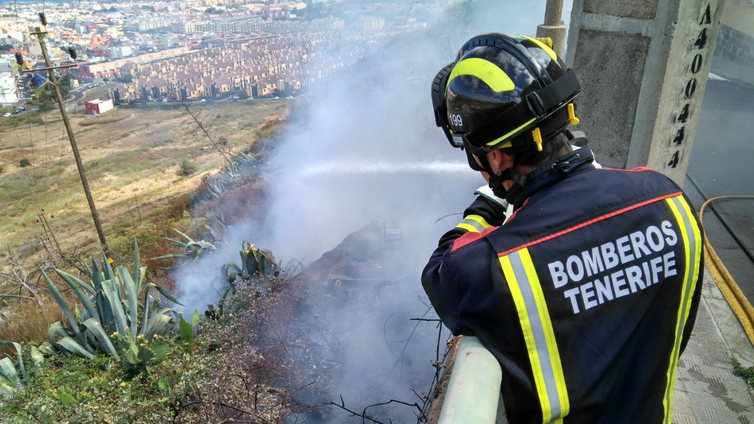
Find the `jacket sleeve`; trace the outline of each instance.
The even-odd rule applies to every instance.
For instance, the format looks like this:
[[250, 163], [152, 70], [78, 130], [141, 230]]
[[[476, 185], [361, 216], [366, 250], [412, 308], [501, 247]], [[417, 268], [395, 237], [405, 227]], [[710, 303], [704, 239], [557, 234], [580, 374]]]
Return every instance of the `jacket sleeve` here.
[[[699, 232], [702, 239], [700, 244], [702, 249], [698, 272], [698, 277], [695, 286], [695, 291], [692, 296], [692, 303], [690, 309], [690, 313], [687, 319], [682, 336], [682, 339], [680, 349], [680, 354], [683, 354], [689, 341], [695, 322], [699, 305], [702, 292], [702, 286], [704, 278], [704, 240], [705, 234], [700, 224], [696, 223], [699, 225]], [[689, 204], [692, 210], [695, 217], [696, 213], [690, 203]]]
[[453, 260], [452, 249], [454, 242], [463, 235], [472, 232], [481, 232], [490, 227], [501, 225], [505, 218], [505, 211], [501, 208], [480, 197], [471, 204], [464, 212], [464, 219], [452, 229], [444, 234], [441, 238], [438, 246], [432, 255], [422, 274], [422, 284], [436, 312], [445, 326], [449, 328], [454, 335], [473, 335], [470, 329], [463, 325], [460, 319], [460, 312], [459, 305], [465, 288], [460, 286], [460, 281], [457, 275], [457, 267]]

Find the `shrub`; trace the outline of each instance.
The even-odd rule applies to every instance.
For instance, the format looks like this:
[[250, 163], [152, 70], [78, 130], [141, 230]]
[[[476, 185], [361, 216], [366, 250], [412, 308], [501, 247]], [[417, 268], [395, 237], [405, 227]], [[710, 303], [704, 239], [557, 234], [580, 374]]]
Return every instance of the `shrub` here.
[[54, 108], [52, 105], [44, 103], [39, 106], [39, 111], [43, 113], [48, 112], [53, 110]]
[[0, 168], [0, 173], [2, 173], [4, 169], [1, 165]]
[[20, 167], [27, 167], [31, 165], [31, 162], [26, 158], [22, 158], [19, 163]]
[[176, 171], [176, 175], [181, 176], [188, 176], [194, 173], [198, 170], [198, 166], [192, 162], [188, 159], [184, 159], [179, 166], [178, 170]]
[[226, 137], [224, 136], [220, 136], [218, 142], [219, 144], [224, 146], [228, 144], [228, 141]]

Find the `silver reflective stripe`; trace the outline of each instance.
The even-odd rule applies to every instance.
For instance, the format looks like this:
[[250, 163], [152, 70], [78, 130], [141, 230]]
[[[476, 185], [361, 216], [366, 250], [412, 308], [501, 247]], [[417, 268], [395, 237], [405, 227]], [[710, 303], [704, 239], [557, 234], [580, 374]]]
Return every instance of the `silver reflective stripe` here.
[[[685, 261], [689, 261], [685, 264], [687, 271], [687, 279], [684, 283], [681, 302], [680, 319], [680, 324], [678, 326], [671, 358], [672, 363], [670, 369], [673, 370], [677, 367], [678, 354], [683, 332], [685, 327], [687, 306], [692, 296], [692, 288], [694, 284], [694, 278], [696, 274], [696, 270], [697, 242], [694, 228], [685, 208], [679, 197], [674, 197], [670, 199], [676, 207], [680, 216], [682, 217], [685, 231], [681, 231], [681, 236], [687, 238], [687, 243], [689, 247], [689, 253], [688, 258], [684, 258]], [[666, 405], [671, 406], [672, 390], [666, 390]], [[670, 422], [670, 413], [666, 418], [667, 422]], [[671, 387], [672, 382], [668, 382], [668, 387]], [[684, 242], [680, 239], [679, 242]]]
[[461, 221], [462, 224], [466, 224], [471, 226], [478, 230], [480, 232], [484, 231], [486, 227], [485, 228], [482, 224], [475, 220], [471, 219], [463, 219], [465, 220]]
[[[547, 395], [549, 399], [551, 411], [550, 417], [543, 417], [543, 422], [547, 423], [552, 422], [561, 416], [562, 408], [552, 365], [552, 357], [549, 351], [543, 326], [540, 315], [531, 285], [520, 256], [520, 250], [508, 255], [511, 265], [514, 274], [524, 301], [528, 317], [534, 338], [535, 343]], [[538, 371], [533, 370], [534, 374]]]

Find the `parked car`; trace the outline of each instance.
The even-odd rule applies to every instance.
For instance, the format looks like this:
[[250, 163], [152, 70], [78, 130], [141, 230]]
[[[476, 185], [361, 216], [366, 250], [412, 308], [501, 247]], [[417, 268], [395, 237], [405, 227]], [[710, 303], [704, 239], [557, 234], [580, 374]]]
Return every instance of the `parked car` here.
[[6, 118], [11, 116], [11, 113], [10, 112], [6, 112], [3, 116]]

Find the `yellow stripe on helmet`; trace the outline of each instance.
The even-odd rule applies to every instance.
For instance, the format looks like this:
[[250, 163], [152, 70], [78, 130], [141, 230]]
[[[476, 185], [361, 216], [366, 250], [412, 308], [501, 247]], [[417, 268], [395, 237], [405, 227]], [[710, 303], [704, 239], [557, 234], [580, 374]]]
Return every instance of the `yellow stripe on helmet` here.
[[538, 39], [522, 35], [517, 35], [520, 37], [524, 38], [533, 42], [534, 43], [543, 50], [550, 56], [553, 61], [557, 61], [557, 54], [548, 46], [539, 40]]
[[512, 147], [512, 141], [508, 140], [507, 139], [527, 126], [535, 122], [537, 118], [532, 118], [519, 127], [500, 137], [486, 144], [490, 148], [507, 148]]
[[473, 76], [479, 79], [489, 86], [495, 93], [515, 90], [515, 85], [509, 76], [501, 69], [496, 65], [489, 61], [479, 58], [468, 58], [457, 63], [449, 76], [446, 88], [455, 77], [466, 75]]

